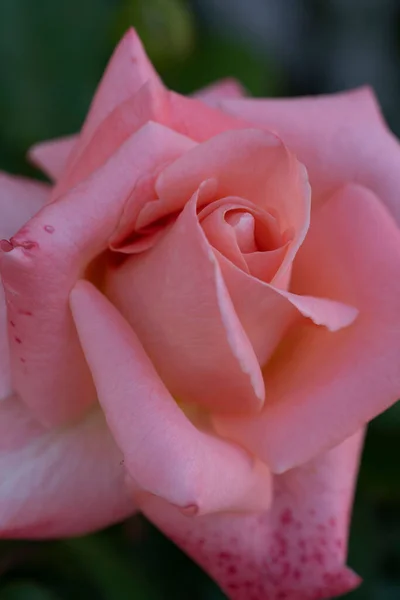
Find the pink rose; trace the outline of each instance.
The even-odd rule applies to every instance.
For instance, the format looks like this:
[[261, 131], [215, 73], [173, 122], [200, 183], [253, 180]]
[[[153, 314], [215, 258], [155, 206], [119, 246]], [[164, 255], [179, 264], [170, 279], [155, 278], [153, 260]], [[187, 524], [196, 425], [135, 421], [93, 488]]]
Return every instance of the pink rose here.
[[396, 400], [400, 392], [400, 313], [397, 306], [400, 289], [400, 148], [383, 121], [371, 91], [365, 89], [333, 96], [287, 100], [241, 99], [241, 89], [232, 82], [219, 83], [190, 99], [166, 90], [152, 68], [135, 33], [131, 30], [119, 45], [107, 69], [80, 135], [36, 146], [30, 156], [55, 181], [54, 187], [3, 175], [1, 179], [1, 272], [5, 294], [1, 318], [0, 489], [0, 531], [2, 537], [41, 537], [79, 534], [132, 515], [135, 505], [212, 575], [232, 600], [316, 600], [344, 593], [358, 584], [360, 578], [344, 566], [350, 510], [364, 425]]

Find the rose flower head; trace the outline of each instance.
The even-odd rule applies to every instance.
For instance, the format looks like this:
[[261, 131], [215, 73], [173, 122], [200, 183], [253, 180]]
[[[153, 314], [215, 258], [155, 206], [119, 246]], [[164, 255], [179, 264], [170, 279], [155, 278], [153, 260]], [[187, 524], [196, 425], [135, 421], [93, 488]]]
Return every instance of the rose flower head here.
[[51, 185], [5, 175], [0, 176], [1, 246], [0, 536], [4, 538], [41, 538], [82, 534], [121, 520], [139, 509], [212, 576], [231, 600], [318, 600], [346, 593], [360, 582], [358, 576], [345, 566], [350, 511], [365, 423], [394, 403], [400, 394], [400, 231], [400, 147], [384, 123], [371, 90], [365, 89], [329, 96], [279, 100], [245, 98], [239, 85], [231, 81], [220, 82], [188, 98], [167, 90], [152, 67], [134, 30], [127, 32], [107, 66], [80, 134], [34, 146], [29, 157], [53, 180]]

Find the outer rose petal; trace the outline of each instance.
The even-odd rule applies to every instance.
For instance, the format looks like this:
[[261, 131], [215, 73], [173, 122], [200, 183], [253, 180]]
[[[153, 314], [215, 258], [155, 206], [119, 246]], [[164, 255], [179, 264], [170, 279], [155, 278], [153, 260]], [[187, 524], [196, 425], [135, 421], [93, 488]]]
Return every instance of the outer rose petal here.
[[9, 238], [15, 234], [22, 226], [27, 221], [39, 211], [49, 198], [51, 189], [49, 185], [39, 182], [21, 177], [16, 177], [0, 172], [0, 238]]
[[192, 514], [225, 510], [258, 510], [269, 505], [271, 494], [269, 470], [240, 448], [195, 428], [179, 408], [163, 384], [133, 331], [112, 304], [88, 282], [79, 282], [71, 294], [71, 305], [81, 341], [94, 378], [99, 398], [111, 430], [124, 455], [125, 465], [133, 478], [143, 490], [160, 496]]
[[[50, 189], [48, 185], [33, 181], [20, 177], [15, 177], [0, 173], [0, 238], [9, 238], [28, 220], [41, 208], [46, 201], [50, 193]], [[11, 392], [11, 380], [7, 326], [7, 311], [2, 283], [0, 283], [0, 400]]]
[[78, 139], [78, 135], [72, 135], [52, 140], [48, 140], [37, 144], [30, 148], [28, 152], [28, 157], [30, 161], [41, 169], [55, 182], [62, 174], [67, 164], [67, 162], [72, 150]]
[[271, 510], [257, 515], [242, 515], [226, 514], [189, 518], [183, 516], [157, 499], [146, 499], [139, 505], [145, 514], [173, 540], [193, 557], [219, 584], [231, 600], [315, 600], [330, 599], [351, 590], [359, 584], [360, 580], [353, 572], [344, 566], [346, 553], [349, 513], [352, 502], [354, 483], [357, 470], [362, 433], [358, 433], [339, 446], [309, 463], [274, 478], [274, 498]]
[[301, 315], [309, 319], [317, 325], [322, 325], [330, 331], [336, 331], [350, 325], [358, 315], [358, 310], [352, 306], [323, 297], [316, 297], [291, 293], [264, 282], [246, 273], [224, 257], [218, 254], [218, 259], [226, 286], [238, 316], [252, 344], [260, 364], [264, 365], [271, 355], [287, 330]]
[[12, 388], [9, 351], [7, 316], [7, 309], [5, 299], [3, 284], [0, 281], [0, 401], [11, 393]]
[[208, 185], [204, 185], [185, 207], [171, 227], [152, 249], [142, 254], [131, 257], [119, 267], [109, 270], [105, 285], [106, 292], [134, 329], [164, 382], [175, 397], [185, 403], [195, 403], [218, 412], [254, 413], [261, 409], [264, 398], [264, 385], [260, 368], [253, 350], [234, 311], [216, 260], [198, 221], [196, 210], [198, 199]]
[[123, 144], [104, 166], [58, 201], [48, 204], [13, 237], [14, 249], [1, 256], [1, 270], [8, 303], [13, 380], [16, 390], [39, 419], [47, 425], [57, 425], [79, 417], [95, 400], [95, 390], [76, 335], [68, 306], [68, 296], [72, 287], [94, 259], [107, 249], [109, 240], [119, 223], [127, 198], [140, 180], [151, 175], [166, 161], [176, 159], [193, 142], [159, 125], [149, 123]]
[[71, 163], [57, 185], [52, 196], [53, 200], [60, 197], [69, 189], [87, 177], [95, 170], [105, 163], [108, 158], [116, 151], [121, 144], [149, 121], [153, 121], [164, 125], [197, 141], [204, 141], [226, 130], [243, 128], [246, 124], [226, 114], [206, 106], [197, 100], [186, 98], [167, 90], [158, 82], [149, 80], [140, 88], [138, 92], [115, 107], [99, 125], [92, 135], [90, 140], [82, 150], [78, 160]]
[[213, 106], [218, 100], [227, 99], [241, 98], [246, 95], [244, 88], [238, 81], [232, 78], [227, 78], [211, 84], [195, 92], [194, 97], [195, 97]]
[[161, 84], [160, 80], [145, 52], [141, 42], [134, 29], [131, 28], [120, 41], [109, 62], [93, 100], [78, 141], [70, 157], [69, 166], [76, 162], [97, 128], [100, 124], [114, 108], [136, 93], [145, 82], [151, 80]]
[[400, 204], [398, 197], [400, 186], [400, 149], [399, 142], [388, 129], [382, 118], [376, 99], [370, 89], [363, 88], [355, 91], [326, 96], [277, 100], [251, 99], [221, 101], [220, 105], [224, 110], [241, 118], [246, 119], [277, 133], [307, 167], [313, 191], [313, 202], [330, 193], [347, 182], [359, 183], [373, 190], [390, 209], [400, 223]]
[[122, 457], [107, 429], [102, 414], [97, 410], [75, 427], [48, 432], [36, 422], [18, 399], [12, 397], [0, 402], [0, 538], [39, 538], [82, 534], [105, 526], [125, 518], [134, 512], [134, 506], [124, 483], [125, 471], [121, 463]]
[[334, 334], [317, 328], [304, 325], [298, 328], [282, 347], [264, 372], [268, 393], [263, 412], [256, 419], [244, 418], [240, 420], [218, 417], [217, 428], [223, 434], [238, 441], [264, 459], [274, 472], [282, 472], [306, 461], [340, 442], [396, 401], [400, 392], [400, 371], [398, 361], [400, 349], [400, 316], [398, 304], [400, 293], [400, 233], [396, 224], [372, 192], [357, 186], [347, 186], [338, 192], [314, 214], [311, 228], [296, 261], [293, 276], [294, 291], [306, 291], [351, 303], [359, 308], [359, 316], [352, 326]]

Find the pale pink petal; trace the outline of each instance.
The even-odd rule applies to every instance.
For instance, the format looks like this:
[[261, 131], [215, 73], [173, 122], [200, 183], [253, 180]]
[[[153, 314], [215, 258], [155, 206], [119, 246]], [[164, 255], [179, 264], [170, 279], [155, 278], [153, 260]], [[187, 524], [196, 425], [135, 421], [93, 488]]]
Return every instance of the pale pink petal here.
[[222, 588], [230, 600], [316, 600], [329, 599], [348, 592], [360, 583], [359, 577], [345, 566], [349, 518], [362, 434], [358, 433], [335, 449], [300, 467], [274, 478], [274, 497], [271, 510], [257, 515], [251, 514], [246, 515], [224, 514], [187, 518], [158, 499], [146, 498], [140, 505], [146, 515], [210, 574]]
[[161, 377], [174, 396], [183, 402], [196, 403], [219, 412], [258, 412], [263, 404], [264, 390], [261, 372], [252, 348], [234, 311], [213, 252], [198, 222], [196, 211], [196, 205], [203, 188], [201, 188], [154, 247], [143, 254], [130, 256], [122, 265], [110, 268], [105, 283], [106, 293], [134, 328]]
[[337, 444], [396, 401], [400, 393], [400, 371], [398, 359], [400, 348], [400, 316], [398, 305], [400, 290], [400, 233], [394, 221], [373, 193], [358, 186], [347, 186], [336, 193], [314, 216], [310, 231], [296, 261], [293, 277], [295, 291], [327, 296], [356, 306], [360, 314], [351, 326], [335, 333], [305, 324], [295, 329], [264, 373], [268, 392], [263, 412], [256, 419], [246, 418], [239, 420], [218, 417], [217, 428], [225, 435], [239, 441], [265, 460], [275, 472], [282, 472], [302, 463], [324, 450]]
[[277, 215], [282, 235], [286, 235], [291, 242], [284, 260], [276, 276], [277, 280], [285, 275], [308, 229], [310, 208], [310, 191], [304, 168], [276, 137], [263, 131], [262, 130], [227, 131], [195, 147], [163, 170], [156, 181], [156, 189], [159, 200], [146, 205], [140, 214], [140, 224], [143, 226], [172, 212], [181, 209], [203, 181], [209, 179], [215, 179], [217, 184], [214, 197], [239, 196], [254, 203], [260, 208]]
[[11, 393], [12, 386], [11, 379], [10, 359], [9, 354], [8, 329], [7, 318], [7, 309], [6, 305], [3, 285], [0, 280], [0, 401]]
[[90, 140], [80, 152], [79, 160], [73, 161], [68, 167], [52, 196], [53, 199], [59, 198], [69, 189], [76, 185], [105, 163], [108, 158], [130, 137], [144, 125], [150, 121], [168, 124], [169, 113], [166, 95], [167, 93], [158, 82], [149, 79], [135, 94], [119, 104], [107, 115], [92, 134]]
[[46, 205], [12, 240], [12, 250], [1, 255], [1, 269], [8, 305], [13, 380], [15, 388], [27, 404], [42, 422], [53, 425], [77, 418], [95, 401], [95, 390], [76, 335], [68, 306], [68, 295], [76, 281], [99, 255], [108, 247], [109, 239], [117, 227], [123, 212], [126, 200], [138, 181], [153, 174], [159, 168], [159, 164], [173, 159], [186, 149], [188, 140], [164, 127], [149, 123], [123, 144], [105, 165], [59, 200]]
[[[0, 173], [0, 238], [9, 238], [44, 205], [50, 193], [50, 187], [46, 184], [23, 178]], [[11, 391], [11, 378], [7, 327], [7, 311], [2, 283], [0, 283], [0, 399], [8, 395]]]
[[241, 269], [268, 282], [272, 280], [282, 263], [288, 250], [289, 243], [285, 243], [278, 226], [278, 220], [266, 211], [259, 208], [247, 200], [236, 197], [226, 197], [211, 203], [199, 212], [199, 220], [208, 240], [212, 246]]
[[100, 411], [95, 411], [74, 427], [47, 431], [36, 422], [16, 397], [0, 401], [0, 538], [39, 538], [78, 535], [106, 526], [125, 518], [134, 512], [134, 505], [124, 483], [125, 473], [121, 455], [110, 434]]
[[227, 99], [241, 98], [247, 95], [242, 85], [236, 80], [232, 78], [226, 78], [211, 84], [195, 92], [194, 97], [195, 97], [211, 105], [215, 104], [218, 100]]
[[217, 257], [226, 286], [236, 312], [253, 347], [260, 364], [265, 365], [285, 333], [301, 316], [306, 317], [318, 325], [322, 325], [332, 332], [350, 325], [358, 315], [358, 310], [354, 306], [330, 299], [326, 297], [317, 297], [295, 294], [256, 278], [239, 268], [232, 262], [217, 252]]
[[125, 465], [134, 480], [145, 491], [162, 497], [191, 514], [229, 510], [258, 510], [269, 505], [271, 492], [269, 472], [263, 464], [256, 461], [241, 448], [199, 430], [189, 421], [166, 389], [132, 329], [110, 302], [88, 282], [79, 282], [71, 294], [71, 305], [82, 345], [96, 385], [99, 399], [114, 437], [124, 454]]
[[0, 238], [8, 238], [14, 235], [22, 226], [27, 221], [39, 211], [49, 198], [51, 188], [48, 184], [25, 178], [10, 175], [0, 172]]
[[245, 129], [250, 127], [249, 123], [242, 119], [232, 116], [225, 112], [208, 105], [201, 101], [195, 98], [189, 98], [173, 92], [168, 93], [170, 108], [170, 121], [169, 126], [199, 142], [205, 141], [223, 132], [232, 130]]
[[69, 166], [78, 160], [94, 132], [103, 120], [120, 104], [136, 93], [145, 82], [150, 80], [161, 86], [162, 84], [147, 56], [140, 40], [134, 29], [130, 28], [117, 46], [108, 64], [91, 105], [78, 141], [73, 150], [72, 154], [69, 158]]
[[220, 102], [220, 106], [230, 114], [249, 120], [265, 128], [276, 132], [307, 168], [313, 192], [313, 202], [317, 201], [347, 182], [359, 183], [373, 190], [389, 208], [399, 223], [400, 221], [400, 203], [398, 199], [398, 192], [400, 188], [400, 147], [397, 140], [388, 129], [384, 122], [375, 97], [370, 89], [364, 88], [357, 90], [333, 95], [288, 99], [254, 99], [232, 100]]
[[74, 146], [77, 142], [79, 135], [72, 135], [56, 139], [44, 141], [37, 144], [30, 148], [28, 152], [28, 157], [31, 162], [38, 167], [54, 181], [58, 180], [66, 167], [68, 159]]
[[167, 90], [156, 80], [150, 79], [134, 94], [119, 104], [107, 115], [81, 149], [79, 155], [79, 160], [70, 161], [61, 181], [57, 185], [52, 196], [53, 199], [60, 197], [65, 191], [86, 177], [97, 168], [132, 134], [149, 121], [153, 121], [165, 125], [178, 132], [196, 141], [204, 141], [226, 130], [243, 128], [247, 124], [205, 105], [200, 101], [184, 97]]

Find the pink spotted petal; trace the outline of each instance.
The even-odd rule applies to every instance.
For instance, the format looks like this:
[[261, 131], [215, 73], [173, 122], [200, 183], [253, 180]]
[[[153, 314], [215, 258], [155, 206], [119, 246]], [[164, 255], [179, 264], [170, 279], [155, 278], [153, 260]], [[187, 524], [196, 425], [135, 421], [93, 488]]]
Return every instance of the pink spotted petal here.
[[219, 514], [189, 519], [156, 498], [146, 498], [139, 504], [146, 516], [202, 566], [221, 587], [230, 600], [327, 600], [350, 591], [360, 583], [359, 577], [345, 566], [349, 518], [362, 434], [357, 433], [339, 446], [309, 463], [274, 478], [274, 498], [271, 510], [255, 515]]
[[107, 526], [129, 516], [135, 510], [131, 495], [124, 484], [125, 473], [121, 454], [107, 429], [102, 413], [96, 410], [76, 426], [59, 430], [48, 431], [36, 422], [16, 396], [0, 401], [0, 538], [42, 538], [78, 535]]
[[27, 404], [42, 422], [48, 425], [57, 425], [80, 417], [96, 399], [95, 389], [78, 341], [68, 306], [69, 291], [98, 255], [108, 248], [109, 240], [118, 225], [123, 212], [126, 200], [138, 181], [150, 175], [159, 168], [159, 164], [174, 158], [186, 148], [186, 139], [160, 125], [149, 123], [125, 142], [105, 165], [59, 200], [47, 205], [14, 236], [12, 250], [1, 255], [1, 272], [8, 302], [10, 346], [12, 372], [15, 388]]
[[216, 425], [221, 433], [240, 442], [266, 461], [274, 472], [282, 472], [306, 461], [340, 442], [397, 400], [400, 393], [400, 371], [398, 361], [400, 349], [398, 300], [400, 293], [400, 235], [397, 225], [373, 193], [361, 187], [349, 185], [337, 192], [314, 216], [311, 229], [296, 261], [293, 276], [294, 289], [300, 293], [322, 294], [358, 307], [359, 315], [351, 326], [334, 333], [305, 324], [294, 330], [265, 371], [267, 398], [263, 412], [255, 418], [231, 419], [221, 417]]
[[133, 330], [109, 301], [88, 282], [78, 282], [71, 295], [71, 305], [82, 345], [96, 385], [98, 396], [110, 428], [124, 455], [125, 464], [132, 477], [143, 490], [164, 498], [184, 511], [194, 514], [227, 510], [258, 510], [269, 505], [271, 490], [269, 472], [265, 466], [256, 461], [242, 449], [204, 432], [197, 430], [180, 409], [163, 384]]
[[[46, 201], [50, 193], [50, 189], [47, 185], [20, 177], [11, 176], [0, 172], [0, 238], [7, 240], [28, 220], [41, 208]], [[11, 377], [9, 353], [7, 311], [3, 286], [0, 282], [0, 399], [10, 394], [11, 390]], [[6, 240], [5, 247], [11, 247]]]

